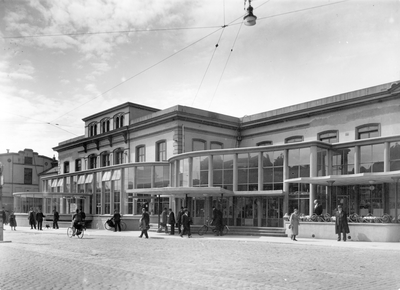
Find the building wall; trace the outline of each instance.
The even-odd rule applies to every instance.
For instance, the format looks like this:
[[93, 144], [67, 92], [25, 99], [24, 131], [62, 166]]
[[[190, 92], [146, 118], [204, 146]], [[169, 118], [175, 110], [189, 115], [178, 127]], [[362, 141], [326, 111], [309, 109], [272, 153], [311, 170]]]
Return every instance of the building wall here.
[[[39, 155], [31, 149], [25, 149], [15, 153], [6, 153], [0, 154], [0, 161], [3, 165], [3, 178], [4, 182], [2, 190], [2, 196], [1, 200], [2, 204], [8, 212], [14, 209], [13, 196], [14, 192], [39, 192], [39, 183], [40, 179], [39, 174], [52, 168], [52, 162], [54, 161], [52, 158]], [[25, 183], [25, 169], [32, 169], [32, 183]], [[25, 157], [28, 157], [32, 162], [25, 163]]]

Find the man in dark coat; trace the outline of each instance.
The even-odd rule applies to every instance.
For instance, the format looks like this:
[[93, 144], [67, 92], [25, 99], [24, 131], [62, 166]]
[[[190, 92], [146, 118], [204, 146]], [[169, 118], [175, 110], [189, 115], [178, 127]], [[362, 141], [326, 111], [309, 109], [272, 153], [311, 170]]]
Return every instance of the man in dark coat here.
[[176, 222], [174, 213], [170, 207], [169, 211], [168, 222], [169, 223], [171, 228], [170, 233], [170, 235], [174, 235], [175, 225]]
[[39, 209], [38, 213], [36, 213], [36, 218], [38, 230], [42, 230], [42, 228], [43, 218], [45, 217], [41, 210]]
[[343, 210], [342, 205], [338, 205], [336, 213], [335, 230], [335, 232], [338, 236], [338, 241], [342, 240], [341, 239], [341, 234], [343, 234], [343, 241], [346, 241], [346, 234], [350, 233], [348, 223], [347, 217], [347, 213]]
[[181, 229], [182, 221], [182, 217], [184, 213], [184, 210], [182, 206], [181, 209], [178, 213], [177, 218], [177, 223], [178, 233], [180, 234], [182, 233]]
[[146, 209], [147, 208], [142, 208], [142, 216], [140, 220], [140, 224], [139, 227], [141, 231], [141, 236], [140, 234], [139, 238], [143, 238], [142, 237], [144, 234], [146, 238], [148, 238], [148, 234], [147, 231], [149, 228], [149, 224], [150, 218], [148, 213]]
[[59, 229], [58, 223], [59, 219], [59, 214], [57, 210], [55, 209], [57, 208], [54, 208], [53, 213], [53, 229]]
[[191, 233], [190, 228], [191, 220], [189, 216], [189, 213], [187, 209], [186, 210], [185, 208], [184, 213], [182, 216], [182, 220], [183, 230], [181, 234], [179, 235], [182, 237], [187, 234], [190, 239], [191, 237]]
[[31, 227], [31, 229], [36, 229], [36, 214], [32, 207], [31, 207], [29, 212], [28, 215], [29, 224]]

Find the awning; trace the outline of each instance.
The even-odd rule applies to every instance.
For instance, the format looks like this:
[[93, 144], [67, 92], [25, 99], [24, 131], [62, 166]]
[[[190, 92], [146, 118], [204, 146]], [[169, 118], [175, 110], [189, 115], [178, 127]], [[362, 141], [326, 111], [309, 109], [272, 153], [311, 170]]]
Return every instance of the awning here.
[[103, 174], [102, 181], [109, 181], [111, 177], [111, 171], [105, 171]]
[[77, 184], [84, 184], [85, 182], [85, 176], [84, 175], [80, 175], [78, 179]]
[[121, 171], [120, 169], [116, 169], [115, 171], [114, 169], [111, 180], [119, 180], [121, 177]]
[[85, 183], [91, 183], [93, 179], [93, 174], [88, 174], [86, 177]]
[[166, 187], [162, 188], [151, 188], [135, 189], [131, 189], [127, 190], [127, 193], [144, 194], [167, 196], [182, 197], [186, 197], [186, 195], [189, 197], [203, 197], [216, 196], [220, 197], [222, 195], [225, 197], [232, 196], [234, 195], [232, 191], [224, 189], [220, 187]]
[[345, 175], [334, 175], [315, 177], [304, 177], [285, 180], [285, 183], [301, 183], [321, 185], [325, 186], [330, 185], [336, 186], [357, 185], [367, 184], [369, 185], [373, 184], [386, 183], [391, 183], [395, 181], [400, 178], [400, 171], [392, 171], [390, 172], [366, 173], [353, 174]]
[[89, 193], [76, 193], [58, 192], [16, 192], [12, 194], [15, 196], [26, 197], [45, 198], [51, 198], [51, 197], [55, 198], [59, 197], [72, 198], [83, 198], [87, 196], [91, 196], [93, 194]]

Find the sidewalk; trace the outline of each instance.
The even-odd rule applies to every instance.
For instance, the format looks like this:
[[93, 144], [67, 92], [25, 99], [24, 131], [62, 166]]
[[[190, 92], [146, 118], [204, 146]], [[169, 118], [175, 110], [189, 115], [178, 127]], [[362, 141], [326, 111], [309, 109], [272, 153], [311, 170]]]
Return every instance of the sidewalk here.
[[[200, 236], [196, 233], [193, 232], [192, 239], [200, 239], [227, 240], [245, 242], [261, 242], [268, 243], [291, 244], [310, 246], [343, 247], [349, 248], [387, 250], [396, 250], [400, 251], [400, 243], [365, 242], [347, 240], [347, 242], [339, 242], [335, 240], [314, 239], [298, 238], [298, 241], [293, 241], [289, 238], [285, 237], [268, 237], [233, 235], [229, 234], [225, 236], [218, 236], [208, 235]], [[29, 227], [17, 227], [17, 231], [11, 231], [8, 227], [3, 233], [3, 241], [6, 242], [12, 241], [12, 235], [15, 233], [36, 234], [47, 235], [63, 235], [67, 236], [67, 228], [61, 228], [57, 230], [51, 228], [47, 229], [45, 228], [41, 231], [36, 230]], [[86, 236], [120, 236], [137, 238], [140, 234], [140, 231], [130, 231], [116, 232], [104, 230], [91, 229], [87, 229], [83, 238]], [[163, 233], [149, 232], [149, 239], [182, 239], [177, 233], [173, 236]], [[183, 239], [187, 239], [186, 235]]]

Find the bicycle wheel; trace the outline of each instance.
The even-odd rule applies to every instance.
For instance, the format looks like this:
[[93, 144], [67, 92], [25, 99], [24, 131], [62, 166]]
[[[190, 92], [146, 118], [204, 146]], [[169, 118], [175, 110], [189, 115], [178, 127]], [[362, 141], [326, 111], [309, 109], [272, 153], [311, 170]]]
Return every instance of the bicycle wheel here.
[[84, 235], [84, 231], [82, 228], [79, 233], [79, 235], [77, 232], [77, 237], [81, 239], [82, 239]]
[[206, 225], [202, 225], [204, 226], [200, 228], [198, 232], [199, 235], [201, 236], [205, 234], [206, 232], [207, 234], [208, 228]]
[[229, 230], [228, 226], [226, 224], [223, 228], [222, 233], [224, 235], [228, 234]]
[[67, 236], [70, 238], [72, 238], [73, 234], [73, 229], [70, 227], [68, 227], [67, 230]]
[[109, 225], [109, 224], [107, 220], [104, 225], [104, 228], [107, 230], [111, 230], [114, 228]]
[[127, 227], [125, 223], [121, 221], [120, 225], [121, 223], [121, 231], [125, 231]]

